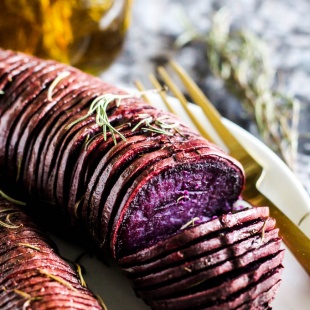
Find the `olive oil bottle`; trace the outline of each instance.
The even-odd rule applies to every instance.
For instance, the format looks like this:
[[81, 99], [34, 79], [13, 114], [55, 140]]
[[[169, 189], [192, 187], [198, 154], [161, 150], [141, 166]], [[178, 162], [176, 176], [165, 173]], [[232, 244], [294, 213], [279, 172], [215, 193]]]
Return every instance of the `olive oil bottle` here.
[[84, 70], [95, 74], [101, 72], [111, 64], [121, 49], [129, 24], [131, 4], [131, 0], [0, 0], [0, 48], [17, 50], [47, 59], [53, 59], [70, 64]]

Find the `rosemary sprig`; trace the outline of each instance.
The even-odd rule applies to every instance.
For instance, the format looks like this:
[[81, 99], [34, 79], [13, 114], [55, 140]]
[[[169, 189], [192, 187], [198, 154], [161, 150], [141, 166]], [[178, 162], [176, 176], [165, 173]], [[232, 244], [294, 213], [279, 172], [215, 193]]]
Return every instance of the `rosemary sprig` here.
[[262, 140], [272, 149], [292, 168], [296, 160], [297, 149], [298, 145], [298, 133], [297, 129], [299, 120], [300, 106], [298, 100], [283, 94], [274, 88], [275, 74], [269, 63], [267, 48], [265, 43], [253, 33], [245, 30], [231, 30], [228, 10], [224, 7], [213, 16], [211, 26], [207, 34], [200, 33], [191, 25], [187, 26], [187, 30], [177, 40], [176, 45], [180, 47], [192, 41], [199, 41], [206, 45], [206, 54], [208, 65], [212, 73], [223, 81], [225, 86], [231, 94], [235, 96], [243, 105], [245, 110], [253, 121], [256, 123], [259, 134]]
[[83, 116], [68, 125], [65, 129], [69, 129], [76, 124], [84, 120], [90, 116], [94, 114], [96, 115], [95, 120], [98, 126], [102, 127], [104, 139], [106, 142], [107, 138], [107, 132], [110, 132], [115, 145], [117, 144], [116, 135], [118, 135], [121, 139], [125, 141], [126, 139], [117, 128], [112, 125], [109, 120], [107, 112], [108, 107], [111, 103], [115, 102], [117, 107], [119, 107], [122, 100], [126, 99], [135, 98], [139, 98], [147, 93], [152, 92], [157, 92], [166, 91], [163, 87], [162, 89], [155, 89], [138, 92], [134, 94], [114, 94], [110, 93], [101, 95], [95, 98], [91, 103], [88, 112]]
[[139, 114], [138, 116], [141, 120], [133, 127], [132, 131], [135, 131], [140, 128], [141, 130], [145, 131], [152, 132], [169, 136], [173, 136], [175, 134], [167, 130], [178, 128], [179, 124], [180, 123], [166, 123], [165, 120], [169, 120], [167, 116], [160, 117], [156, 119], [155, 119], [151, 116], [147, 114]]

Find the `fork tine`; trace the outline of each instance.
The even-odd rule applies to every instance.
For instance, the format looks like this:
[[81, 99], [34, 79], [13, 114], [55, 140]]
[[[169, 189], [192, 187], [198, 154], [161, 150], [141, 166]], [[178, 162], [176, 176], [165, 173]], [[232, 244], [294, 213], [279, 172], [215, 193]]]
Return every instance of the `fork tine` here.
[[243, 153], [242, 152], [244, 149], [239, 142], [231, 132], [227, 130], [226, 126], [222, 122], [222, 117], [195, 82], [193, 80], [185, 71], [183, 68], [174, 61], [170, 61], [170, 64], [186, 88], [195, 103], [200, 106], [205, 115], [209, 120], [212, 125], [223, 141], [228, 147], [229, 144], [229, 153], [237, 159], [239, 160], [246, 154], [248, 157], [247, 152]]
[[[176, 111], [170, 103], [168, 99], [167, 100], [166, 92], [160, 92], [159, 95], [160, 95], [162, 100], [169, 112], [174, 113], [172, 114], [178, 115]], [[156, 78], [152, 73], [151, 75], [150, 73], [149, 78], [153, 86], [158, 89], [162, 87], [158, 80]]]
[[[134, 83], [136, 88], [140, 91], [144, 91], [145, 89], [145, 87], [143, 85], [140, 81], [135, 81]], [[142, 98], [145, 99], [143, 100], [150, 104], [152, 104], [151, 100], [150, 100], [146, 94], [142, 94]]]
[[161, 76], [168, 87], [171, 90], [175, 96], [180, 102], [182, 106], [191, 120], [193, 122], [200, 133], [203, 136], [209, 141], [213, 141], [213, 140], [210, 135], [206, 130], [204, 126], [198, 121], [193, 112], [189, 109], [187, 100], [183, 94], [169, 76], [166, 70], [162, 67], [158, 67], [158, 71]]

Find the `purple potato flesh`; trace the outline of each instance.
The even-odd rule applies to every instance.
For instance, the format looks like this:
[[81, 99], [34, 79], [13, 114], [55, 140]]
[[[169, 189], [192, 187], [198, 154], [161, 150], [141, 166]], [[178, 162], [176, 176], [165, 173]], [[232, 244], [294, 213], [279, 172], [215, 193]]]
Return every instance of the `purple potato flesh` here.
[[124, 197], [119, 214], [116, 218], [112, 241], [113, 253], [118, 258], [132, 253], [170, 236], [178, 231], [185, 224], [197, 216], [200, 221], [207, 221], [213, 216], [229, 212], [232, 208], [232, 204], [239, 196], [243, 181], [242, 177], [232, 164], [217, 155], [217, 149], [200, 150], [198, 154], [194, 152], [176, 154], [172, 159], [164, 160], [145, 170], [144, 174], [134, 182], [132, 192]]

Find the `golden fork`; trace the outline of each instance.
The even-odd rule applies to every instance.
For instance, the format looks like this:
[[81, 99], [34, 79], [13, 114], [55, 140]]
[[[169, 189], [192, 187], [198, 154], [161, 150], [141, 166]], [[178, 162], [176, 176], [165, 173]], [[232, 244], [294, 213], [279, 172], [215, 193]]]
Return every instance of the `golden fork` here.
[[[276, 219], [277, 226], [280, 230], [280, 234], [284, 242], [308, 274], [310, 276], [310, 239], [275, 205], [264, 195], [260, 191], [257, 186], [264, 176], [264, 167], [254, 159], [222, 122], [221, 116], [188, 74], [184, 70], [180, 65], [171, 60], [170, 65], [181, 81], [191, 97], [193, 102], [200, 106], [202, 110], [216, 131], [216, 132], [228, 149], [229, 154], [243, 164], [246, 176], [246, 185], [242, 197], [253, 205], [258, 206], [269, 206], [271, 216]], [[189, 117], [203, 136], [210, 141], [214, 141], [204, 127], [189, 107], [188, 102], [182, 92], [163, 67], [158, 67], [158, 73], [164, 82], [180, 102], [185, 111]], [[160, 92], [161, 97], [168, 110], [178, 116], [178, 113], [167, 99], [165, 92]], [[150, 81], [158, 89], [162, 87], [160, 83], [154, 75], [150, 75]], [[145, 89], [141, 82], [137, 82], [136, 87], [140, 90]], [[144, 98], [151, 103], [147, 97]]]

